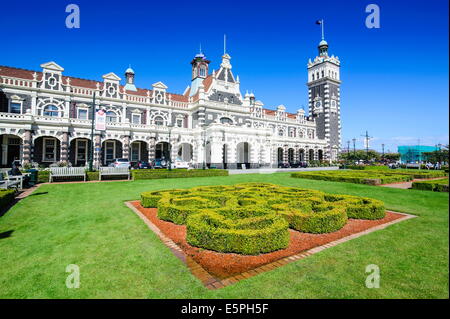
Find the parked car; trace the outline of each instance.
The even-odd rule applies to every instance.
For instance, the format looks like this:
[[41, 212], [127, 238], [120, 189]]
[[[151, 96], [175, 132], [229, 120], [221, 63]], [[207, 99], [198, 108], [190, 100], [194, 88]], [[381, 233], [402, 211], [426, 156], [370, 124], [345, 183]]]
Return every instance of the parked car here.
[[177, 168], [182, 168], [186, 169], [190, 166], [188, 162], [176, 160], [174, 164], [174, 167]]
[[291, 163], [289, 164], [291, 168], [306, 168], [308, 166], [307, 163], [307, 162], [298, 161], [298, 162]]
[[150, 163], [146, 161], [138, 161], [134, 166], [133, 164], [133, 168], [136, 169], [151, 169], [152, 167], [151, 163]]
[[279, 163], [278, 166], [278, 168], [290, 168], [290, 167], [289, 163]]
[[158, 158], [154, 160], [153, 159], [152, 164], [153, 168], [158, 169], [167, 168], [168, 162], [165, 158]]
[[119, 159], [115, 159], [107, 166], [114, 167], [119, 167], [124, 168], [122, 167], [131, 168], [131, 164], [129, 160], [124, 158], [117, 158]]

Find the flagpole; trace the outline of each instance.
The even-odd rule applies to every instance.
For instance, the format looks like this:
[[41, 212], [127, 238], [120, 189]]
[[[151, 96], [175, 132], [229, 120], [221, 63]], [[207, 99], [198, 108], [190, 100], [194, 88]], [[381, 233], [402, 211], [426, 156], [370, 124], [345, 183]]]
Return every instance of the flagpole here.
[[324, 40], [324, 20], [323, 19], [321, 20], [322, 24], [321, 22], [322, 30], [322, 40]]

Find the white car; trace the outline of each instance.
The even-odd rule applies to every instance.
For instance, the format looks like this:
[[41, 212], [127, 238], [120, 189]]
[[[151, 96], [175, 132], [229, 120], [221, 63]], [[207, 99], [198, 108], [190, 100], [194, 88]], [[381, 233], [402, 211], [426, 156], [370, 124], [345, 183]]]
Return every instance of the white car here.
[[186, 169], [190, 167], [189, 163], [188, 162], [180, 161], [176, 160], [174, 164], [174, 167], [177, 168], [184, 168]]
[[122, 167], [131, 168], [131, 163], [128, 159], [122, 158], [117, 158], [119, 159], [115, 159], [107, 166], [112, 167], [119, 167], [124, 168]]

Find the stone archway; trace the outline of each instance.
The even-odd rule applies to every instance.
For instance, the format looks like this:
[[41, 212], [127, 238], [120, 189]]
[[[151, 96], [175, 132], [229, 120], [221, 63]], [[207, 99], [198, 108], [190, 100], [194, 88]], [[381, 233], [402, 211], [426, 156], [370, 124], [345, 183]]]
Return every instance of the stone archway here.
[[247, 142], [241, 142], [237, 144], [236, 149], [237, 158], [236, 160], [239, 168], [243, 167], [240, 165], [245, 164], [246, 168], [250, 168], [250, 150], [251, 152], [250, 144]]
[[102, 142], [102, 164], [108, 166], [114, 159], [118, 158], [122, 158], [123, 150], [122, 143], [118, 140], [112, 139], [108, 139]]
[[288, 151], [288, 160], [289, 164], [291, 164], [295, 162], [295, 160], [294, 156], [295, 152], [293, 148], [289, 148]]
[[188, 143], [181, 143], [179, 146], [176, 160], [177, 160], [185, 162], [191, 162], [193, 158], [193, 148], [192, 144]]
[[86, 138], [75, 138], [70, 141], [69, 148], [69, 155], [68, 159], [72, 166], [84, 166], [88, 163], [91, 144], [90, 140]]
[[155, 146], [155, 157], [156, 159], [160, 159], [164, 158], [165, 159], [169, 159], [170, 155], [170, 144], [167, 142], [158, 142]]
[[283, 163], [284, 161], [284, 149], [282, 147], [278, 147], [277, 152], [277, 164], [279, 165]]
[[309, 161], [313, 161], [314, 159], [314, 149], [309, 149], [308, 154], [309, 155], [308, 159]]
[[23, 144], [22, 138], [20, 136], [9, 134], [0, 135], [0, 167], [11, 167], [13, 161], [17, 160], [22, 161], [23, 156], [22, 152]]

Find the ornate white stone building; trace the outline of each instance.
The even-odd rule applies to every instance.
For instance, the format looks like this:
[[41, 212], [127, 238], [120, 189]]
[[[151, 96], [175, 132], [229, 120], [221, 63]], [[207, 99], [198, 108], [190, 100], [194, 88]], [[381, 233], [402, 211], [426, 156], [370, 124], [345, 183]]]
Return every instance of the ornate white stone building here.
[[60, 161], [69, 162], [75, 166], [86, 165], [91, 147], [92, 96], [96, 94], [95, 107], [106, 111], [106, 131], [94, 131], [94, 165], [105, 166], [115, 158], [128, 158], [133, 162], [163, 157], [190, 161], [199, 168], [205, 162], [208, 166], [220, 168], [253, 167], [276, 166], [281, 162], [288, 162], [336, 159], [340, 146], [340, 63], [338, 57], [328, 56], [328, 44], [322, 40], [319, 45], [319, 55], [308, 63], [309, 117], [302, 108], [294, 114], [286, 112], [286, 108], [282, 105], [273, 110], [266, 109], [253, 94], [241, 94], [239, 77], [233, 74], [230, 55], [224, 54], [218, 70], [210, 72], [210, 62], [201, 52], [192, 59], [192, 81], [183, 94], [169, 93], [167, 86], [161, 82], [154, 83], [150, 89], [137, 89], [134, 83], [135, 73], [131, 68], [126, 69], [124, 82], [114, 73], [105, 74], [101, 82], [65, 76], [63, 68], [54, 62], [44, 63], [41, 71], [32, 71], [0, 65], [0, 166], [9, 166], [13, 160], [18, 159], [24, 163], [35, 162], [45, 165]]

